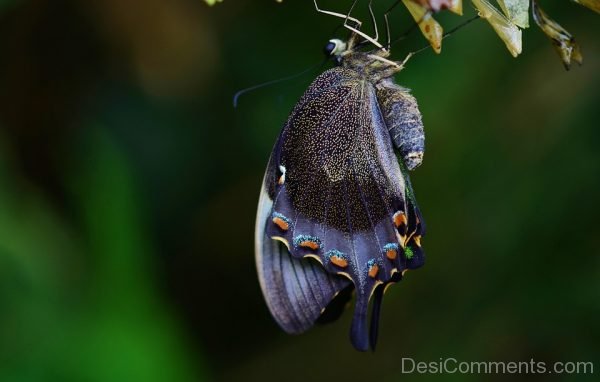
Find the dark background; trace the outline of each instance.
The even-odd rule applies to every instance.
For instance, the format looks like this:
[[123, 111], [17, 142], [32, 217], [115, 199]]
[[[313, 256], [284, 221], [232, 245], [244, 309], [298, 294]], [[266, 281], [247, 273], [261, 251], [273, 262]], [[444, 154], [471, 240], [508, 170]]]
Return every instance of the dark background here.
[[[544, 9], [579, 39], [585, 64], [566, 73], [547, 38], [534, 26], [523, 32], [523, 54], [514, 60], [486, 22], [480, 19], [445, 40], [441, 56], [427, 50], [412, 59], [396, 81], [412, 89], [419, 102], [427, 134], [425, 162], [411, 177], [429, 231], [423, 243], [428, 257], [426, 267], [409, 274], [386, 294], [378, 350], [374, 354], [354, 352], [348, 340], [349, 313], [336, 323], [317, 327], [302, 336], [288, 336], [275, 325], [262, 299], [253, 261], [253, 226], [260, 181], [272, 145], [293, 104], [321, 70], [244, 95], [235, 111], [230, 100], [236, 90], [299, 72], [323, 60], [321, 50], [340, 20], [316, 13], [310, 1], [225, 1], [211, 8], [199, 0], [11, 0], [1, 0], [0, 15], [0, 381], [334, 381], [343, 380], [410, 381], [436, 377], [401, 373], [402, 356], [428, 362], [450, 357], [463, 361], [592, 361], [600, 373], [600, 128], [600, 16], [572, 2], [543, 2]], [[410, 51], [427, 44], [417, 31], [393, 48], [392, 58], [400, 60]], [[407, 11], [400, 6], [391, 16], [392, 31], [396, 37], [412, 25]], [[466, 1], [464, 17], [446, 13], [437, 17], [448, 30], [475, 13]], [[503, 376], [443, 375], [442, 380], [489, 380]], [[322, 7], [345, 12], [350, 2], [323, 1]], [[365, 2], [360, 2], [355, 15], [366, 20]], [[378, 15], [390, 4], [375, 0]], [[584, 376], [562, 375], [559, 380], [581, 380]], [[519, 376], [547, 380], [549, 376]]]

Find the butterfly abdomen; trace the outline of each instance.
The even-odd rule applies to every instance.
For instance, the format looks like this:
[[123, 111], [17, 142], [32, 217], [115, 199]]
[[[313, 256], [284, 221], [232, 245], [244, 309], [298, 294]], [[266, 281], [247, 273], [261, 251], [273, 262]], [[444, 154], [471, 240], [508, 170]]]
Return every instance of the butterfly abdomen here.
[[377, 84], [377, 95], [384, 118], [394, 144], [399, 151], [402, 158], [408, 170], [412, 170], [420, 165], [423, 158], [425, 146], [425, 139], [422, 119], [416, 99], [410, 94], [408, 90], [393, 83], [391, 79], [386, 79]]

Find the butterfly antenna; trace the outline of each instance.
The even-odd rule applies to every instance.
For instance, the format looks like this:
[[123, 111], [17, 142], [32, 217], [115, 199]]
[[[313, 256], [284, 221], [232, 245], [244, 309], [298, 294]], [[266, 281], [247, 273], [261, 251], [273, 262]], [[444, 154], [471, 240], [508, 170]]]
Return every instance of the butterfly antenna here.
[[325, 60], [314, 65], [296, 74], [282, 78], [272, 80], [256, 85], [243, 89], [235, 93], [233, 97], [233, 107], [237, 108], [239, 97], [244, 94], [252, 91], [272, 85], [282, 82], [288, 81], [300, 77], [309, 72], [320, 66], [323, 66], [327, 62], [327, 58]]

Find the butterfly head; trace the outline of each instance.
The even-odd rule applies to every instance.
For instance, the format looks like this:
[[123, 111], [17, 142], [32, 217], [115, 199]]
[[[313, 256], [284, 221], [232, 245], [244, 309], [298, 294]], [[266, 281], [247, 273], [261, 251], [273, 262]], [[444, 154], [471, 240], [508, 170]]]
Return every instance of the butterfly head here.
[[332, 58], [335, 65], [365, 73], [372, 75], [373, 82], [377, 82], [380, 80], [391, 76], [402, 69], [404, 62], [395, 62], [387, 58], [390, 54], [389, 50], [381, 48], [365, 52], [355, 48], [361, 44], [355, 44], [355, 38], [350, 38], [347, 42], [339, 39], [332, 39], [328, 41], [323, 50], [327, 58]]
[[339, 39], [332, 39], [327, 42], [324, 48], [324, 52], [327, 57], [331, 57], [337, 65], [341, 65], [342, 57], [345, 53], [349, 51], [347, 43]]

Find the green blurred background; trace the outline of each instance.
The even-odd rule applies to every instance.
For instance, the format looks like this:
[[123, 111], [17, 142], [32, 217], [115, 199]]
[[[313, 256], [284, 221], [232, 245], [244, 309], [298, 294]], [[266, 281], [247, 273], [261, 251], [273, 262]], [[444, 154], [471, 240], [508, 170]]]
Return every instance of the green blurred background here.
[[[340, 21], [314, 12], [311, 1], [226, 1], [210, 8], [202, 0], [11, 0], [2, 0], [0, 12], [0, 381], [182, 381], [495, 380], [503, 376], [402, 374], [401, 357], [428, 362], [450, 357], [466, 361], [593, 361], [600, 373], [600, 60], [600, 16], [571, 2], [542, 2], [549, 14], [576, 36], [582, 47], [585, 64], [566, 73], [547, 39], [535, 26], [524, 32], [524, 54], [514, 60], [486, 22], [478, 20], [446, 40], [439, 56], [429, 50], [417, 55], [397, 77], [419, 100], [428, 139], [424, 165], [413, 173], [412, 180], [429, 231], [424, 243], [428, 258], [426, 267], [411, 273], [385, 295], [379, 348], [375, 354], [354, 352], [348, 340], [349, 313], [335, 324], [320, 326], [301, 336], [287, 336], [273, 322], [263, 301], [253, 264], [253, 225], [259, 187], [269, 151], [292, 106], [319, 71], [244, 95], [235, 111], [230, 100], [236, 90], [302, 71], [322, 60], [322, 48]], [[393, 58], [400, 59], [426, 43], [416, 31], [394, 47]], [[392, 30], [397, 37], [412, 24], [406, 10], [399, 8], [391, 15]], [[439, 20], [448, 30], [475, 13], [467, 2], [464, 16], [441, 14]], [[323, 7], [345, 12], [350, 1], [323, 1]], [[379, 14], [392, 2], [374, 1]], [[561, 375], [556, 380], [582, 380], [585, 376]], [[548, 376], [521, 375], [515, 378], [548, 380]], [[355, 15], [367, 18], [362, 1]]]

